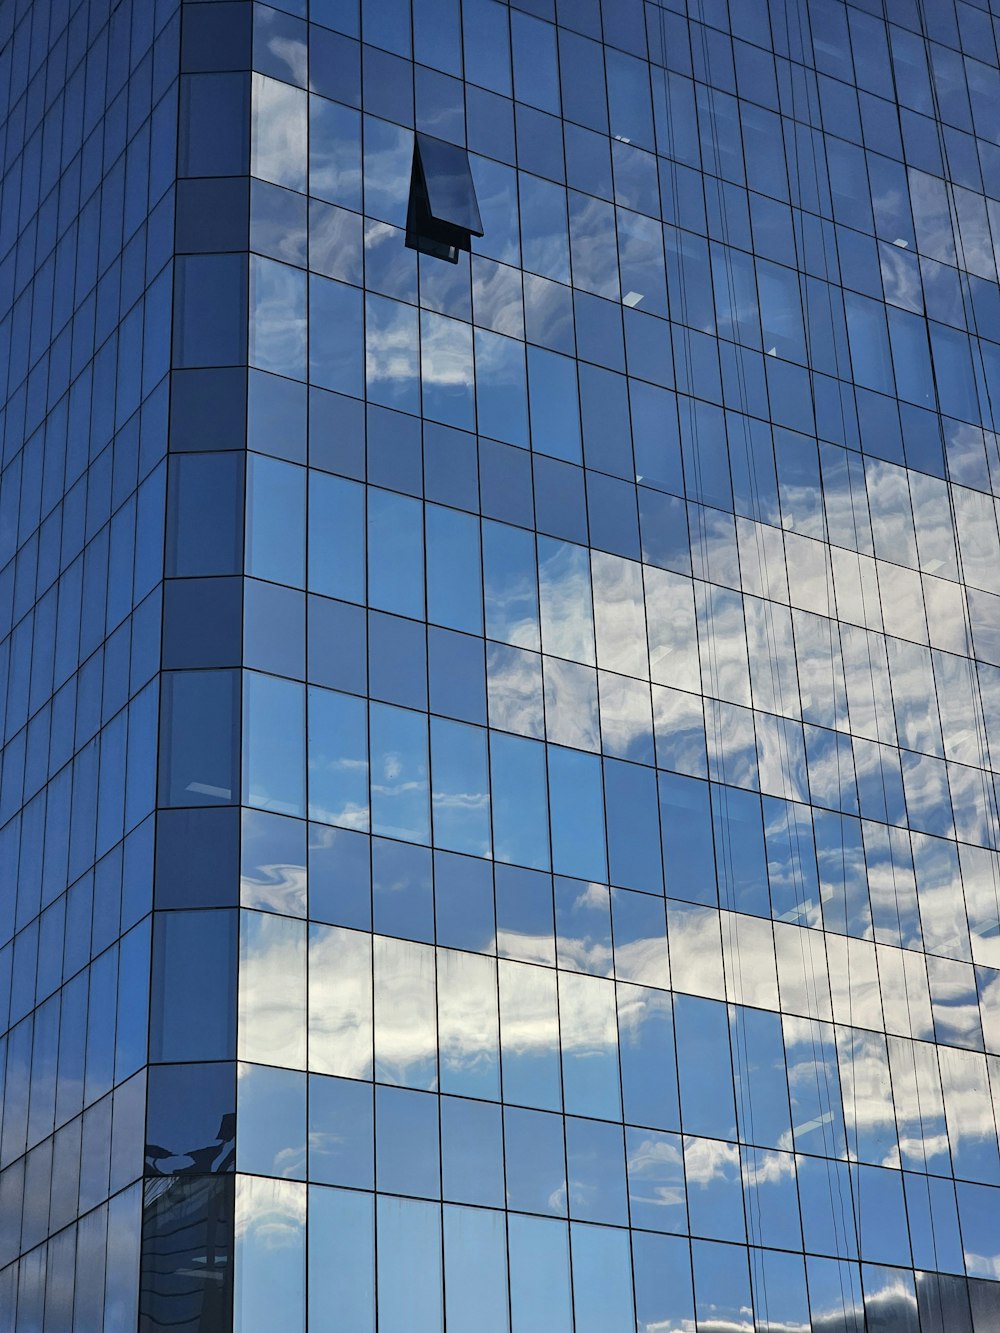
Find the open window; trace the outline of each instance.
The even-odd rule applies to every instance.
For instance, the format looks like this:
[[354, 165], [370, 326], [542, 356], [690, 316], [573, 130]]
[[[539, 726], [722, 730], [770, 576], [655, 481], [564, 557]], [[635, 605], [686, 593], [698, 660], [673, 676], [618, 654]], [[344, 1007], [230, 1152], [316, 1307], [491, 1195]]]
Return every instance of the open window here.
[[406, 246], [456, 264], [461, 251], [470, 252], [472, 237], [484, 234], [467, 151], [461, 147], [418, 132], [415, 137], [406, 234]]

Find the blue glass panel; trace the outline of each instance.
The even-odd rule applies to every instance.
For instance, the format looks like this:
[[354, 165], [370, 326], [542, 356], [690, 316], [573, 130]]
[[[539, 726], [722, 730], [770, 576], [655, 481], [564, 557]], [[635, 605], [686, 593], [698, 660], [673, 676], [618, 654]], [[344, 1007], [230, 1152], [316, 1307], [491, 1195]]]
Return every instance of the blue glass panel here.
[[312, 1075], [309, 1081], [309, 1119], [308, 1138], [310, 1179], [323, 1183], [371, 1189], [373, 1185], [373, 1106], [371, 1085], [351, 1080]]
[[446, 1200], [499, 1207], [505, 1196], [501, 1107], [489, 1103], [454, 1097], [443, 1097], [441, 1101], [442, 1190]]
[[674, 1034], [671, 997], [660, 992], [638, 987], [621, 987], [619, 991], [619, 1015], [622, 1094], [626, 1122], [666, 1129], [676, 1129], [680, 1126], [674, 1045]]
[[310, 689], [308, 697], [309, 722], [308, 739], [309, 814], [312, 819], [360, 830], [368, 829], [368, 757], [367, 710], [364, 700], [326, 690]]
[[528, 405], [523, 344], [477, 328], [475, 342], [478, 429], [480, 433], [503, 442], [526, 447], [528, 443]]
[[648, 830], [656, 830], [658, 822], [656, 783], [653, 770], [608, 760], [604, 765], [606, 810], [608, 833], [608, 850], [611, 880], [615, 884], [654, 893], [662, 892], [662, 874], [660, 850], [656, 839], [649, 836]]
[[336, 1190], [315, 1186], [309, 1190], [310, 1259], [309, 1268], [309, 1299], [310, 1321], [333, 1308], [360, 1333], [372, 1333], [375, 1327], [374, 1254], [374, 1196], [356, 1191]]
[[433, 777], [432, 803], [435, 845], [448, 850], [483, 855], [490, 853], [490, 817], [486, 738], [485, 730], [433, 718], [431, 729], [431, 761]]
[[717, 900], [708, 784], [662, 772], [659, 776], [660, 812], [667, 895], [714, 906]]
[[438, 624], [470, 633], [482, 633], [483, 619], [480, 565], [480, 548], [479, 525], [471, 516], [431, 504], [426, 510], [427, 569], [428, 587], [428, 619]]
[[305, 815], [304, 689], [301, 685], [275, 677], [247, 672], [244, 679], [244, 754], [243, 799], [248, 804], [286, 814], [301, 816]]
[[720, 1323], [724, 1328], [726, 1321], [738, 1325], [742, 1320], [742, 1312], [752, 1308], [746, 1249], [694, 1239], [691, 1246], [694, 1275], [695, 1303], [699, 1323], [710, 1327], [713, 1322]]
[[371, 605], [385, 611], [421, 618], [424, 610], [423, 547], [423, 526], [420, 502], [385, 491], [372, 489], [368, 494], [368, 528], [369, 596]]
[[508, 1238], [510, 1267], [511, 1333], [571, 1333], [572, 1325], [569, 1262], [569, 1243], [566, 1224], [553, 1220], [512, 1214], [508, 1220]]
[[507, 1305], [508, 1300], [506, 1239], [503, 1213], [495, 1210], [447, 1207], [444, 1211], [444, 1237], [446, 1316], [452, 1326], [481, 1328], [484, 1333], [506, 1333], [508, 1328]]
[[676, 997], [675, 1010], [682, 1123], [686, 1132], [731, 1139], [735, 1136], [735, 1109], [733, 1101], [728, 1023], [725, 1005], [708, 1000], [681, 995]]
[[418, 714], [384, 705], [371, 706], [372, 822], [373, 832], [426, 844], [430, 838], [427, 721]]
[[694, 1323], [694, 1307], [689, 1246], [685, 1239], [636, 1232], [633, 1236], [633, 1261], [637, 1327], [644, 1333], [651, 1333], [659, 1327], [683, 1327]]
[[237, 1170], [264, 1175], [279, 1175], [285, 1178], [304, 1179], [306, 1174], [306, 1076], [300, 1072], [253, 1065], [241, 1065], [239, 1069], [237, 1109], [239, 1128], [237, 1151]]
[[377, 1238], [379, 1255], [377, 1295], [380, 1324], [388, 1320], [414, 1329], [415, 1333], [432, 1333], [443, 1328], [441, 1269], [442, 1265], [440, 1205], [379, 1195], [377, 1202]]
[[596, 1227], [574, 1222], [571, 1229], [572, 1240], [575, 1323], [577, 1333], [593, 1333], [613, 1327], [631, 1328], [634, 1322], [634, 1312], [631, 1273], [631, 1258], [628, 1232], [620, 1228]]
[[553, 867], [557, 872], [580, 878], [604, 879], [606, 875], [606, 856], [604, 842], [603, 798], [600, 761], [597, 757], [566, 749], [549, 746], [549, 797], [553, 845]]
[[494, 850], [495, 859], [545, 870], [549, 865], [549, 829], [546, 811], [545, 747], [541, 743], [491, 732], [490, 742], [492, 807]]
[[508, 1106], [504, 1110], [504, 1139], [507, 1200], [510, 1207], [519, 1210], [559, 1215], [566, 1215], [567, 1197], [564, 1132], [561, 1118], [548, 1113]]
[[361, 486], [341, 478], [314, 471], [309, 476], [309, 589], [315, 592], [353, 602], [363, 602], [365, 585], [364, 494]]

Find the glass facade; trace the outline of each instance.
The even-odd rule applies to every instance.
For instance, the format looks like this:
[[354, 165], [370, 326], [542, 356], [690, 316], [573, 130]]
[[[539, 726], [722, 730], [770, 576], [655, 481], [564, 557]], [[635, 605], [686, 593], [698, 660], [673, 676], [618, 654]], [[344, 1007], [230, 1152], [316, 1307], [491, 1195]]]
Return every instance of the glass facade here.
[[0, 1006], [2, 1106], [0, 1141], [0, 1327], [21, 1331], [135, 1329], [141, 1236], [162, 601], [178, 76], [179, 5], [148, 0], [34, 3], [6, 0], [0, 6], [0, 441]]
[[1000, 584], [1000, 7], [991, 0], [179, 0], [6, 0], [0, 10], [0, 445], [0, 1075], [0, 1326], [24, 1333], [410, 1333], [995, 1333], [1000, 1327]]

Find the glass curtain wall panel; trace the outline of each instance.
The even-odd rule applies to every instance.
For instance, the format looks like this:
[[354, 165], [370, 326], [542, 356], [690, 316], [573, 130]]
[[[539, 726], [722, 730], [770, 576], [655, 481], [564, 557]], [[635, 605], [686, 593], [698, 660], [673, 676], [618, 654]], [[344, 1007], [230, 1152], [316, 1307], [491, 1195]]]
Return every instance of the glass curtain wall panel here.
[[1000, 1327], [1000, 9], [987, 0], [552, 0], [11, 0], [0, 12], [0, 388], [0, 1072], [0, 1324], [34, 1333], [321, 1333], [809, 1333], [988, 1333]]

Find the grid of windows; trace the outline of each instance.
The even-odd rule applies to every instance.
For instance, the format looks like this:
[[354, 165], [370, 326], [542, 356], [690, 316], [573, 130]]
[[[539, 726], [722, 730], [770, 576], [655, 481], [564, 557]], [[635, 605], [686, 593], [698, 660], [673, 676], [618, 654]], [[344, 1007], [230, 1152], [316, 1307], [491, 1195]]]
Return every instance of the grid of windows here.
[[[85, 1103], [23, 1137], [37, 1103], [7, 1092], [0, 1192], [107, 1123], [143, 1126], [147, 960], [152, 969], [141, 1328], [320, 1329], [336, 1310], [351, 1331], [825, 1330], [984, 1333], [1000, 1322], [1000, 456], [993, 403], [1000, 400], [1000, 18], [985, 0], [365, 0], [197, 1], [157, 18], [162, 64], [133, 36], [131, 70], [83, 97], [47, 234], [23, 187], [3, 210], [10, 341], [0, 587], [12, 607], [0, 838], [14, 975], [7, 1087], [78, 1088], [86, 1051]], [[71, 96], [67, 48], [120, 52], [123, 39], [94, 0], [64, 48], [28, 5], [12, 27], [11, 170], [30, 185], [46, 158], [15, 108]], [[453, 264], [405, 245], [415, 132], [466, 149], [484, 231]], [[54, 1066], [43, 1002], [86, 958], [34, 990], [24, 981], [28, 950], [50, 971], [54, 919], [93, 916], [92, 1042]], [[130, 165], [149, 187], [132, 219], [146, 237], [142, 283], [125, 299], [129, 225], [98, 246], [81, 179], [102, 160], [106, 206], [128, 216]], [[22, 1252], [18, 1322], [47, 1285], [29, 1212], [0, 1263]], [[45, 601], [58, 576], [59, 607], [84, 608], [79, 652]], [[123, 698], [108, 677], [119, 624], [133, 645]], [[70, 874], [45, 870], [54, 827], [66, 829]], [[134, 1268], [140, 1205], [136, 1189], [110, 1203], [125, 1212]], [[176, 153], [176, 218], [155, 222]], [[49, 1271], [67, 1271], [68, 1230], [49, 1241]], [[80, 1221], [80, 1255], [92, 1255], [102, 1211]], [[140, 1174], [132, 1137], [112, 1191]], [[116, 966], [122, 1039], [109, 1065]]]
[[[241, 777], [244, 814], [238, 1053], [238, 1297], [269, 1321], [266, 1216], [303, 1229], [286, 1256], [299, 1327], [346, 1299], [361, 1327], [408, 1325], [495, 1328], [743, 1327], [871, 1326], [929, 1327], [966, 1289], [933, 1272], [997, 1278], [998, 985], [996, 819], [998, 537], [993, 492], [1000, 475], [993, 425], [996, 159], [994, 26], [984, 9], [924, 16], [896, 5], [890, 19], [837, 5], [715, 6], [688, 16], [652, 5], [562, 10], [467, 1], [460, 8], [368, 5], [361, 21], [255, 10], [249, 296], [251, 393], [245, 544], [246, 606]], [[403, 249], [413, 128], [467, 143], [486, 234], [456, 271]], [[995, 1288], [974, 1287], [976, 1320], [996, 1318]]]
[[0, 172], [0, 741], [0, 1084], [3, 1088], [0, 1146], [0, 1325], [21, 1329], [122, 1329], [136, 1307], [144, 1129], [147, 1017], [165, 469], [178, 19], [176, 3], [11, 3], [0, 6]]

